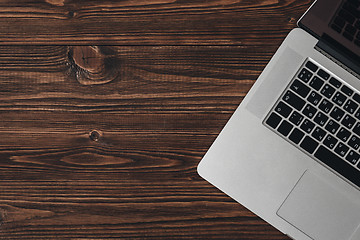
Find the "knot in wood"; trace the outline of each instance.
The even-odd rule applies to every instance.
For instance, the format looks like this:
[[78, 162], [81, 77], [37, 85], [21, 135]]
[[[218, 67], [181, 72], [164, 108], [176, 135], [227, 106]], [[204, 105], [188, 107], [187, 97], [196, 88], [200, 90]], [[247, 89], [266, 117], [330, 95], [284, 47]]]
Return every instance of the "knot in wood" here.
[[288, 22], [292, 24], [295, 23], [296, 23], [296, 19], [293, 17], [288, 17]]
[[95, 73], [98, 71], [100, 71], [103, 66], [104, 61], [104, 57], [100, 52], [96, 50], [96, 48], [88, 46], [77, 46], [73, 48], [73, 59], [75, 63], [76, 64], [83, 69], [87, 71]]
[[89, 133], [89, 138], [93, 141], [97, 141], [95, 142], [99, 141], [99, 140], [101, 136], [101, 135], [98, 131], [94, 130]]
[[118, 77], [118, 63], [117, 59], [113, 55], [109, 55], [107, 51], [101, 51], [101, 48], [94, 46], [75, 46], [69, 49], [69, 60], [75, 72], [75, 77], [81, 84], [86, 85], [104, 84], [112, 81]]

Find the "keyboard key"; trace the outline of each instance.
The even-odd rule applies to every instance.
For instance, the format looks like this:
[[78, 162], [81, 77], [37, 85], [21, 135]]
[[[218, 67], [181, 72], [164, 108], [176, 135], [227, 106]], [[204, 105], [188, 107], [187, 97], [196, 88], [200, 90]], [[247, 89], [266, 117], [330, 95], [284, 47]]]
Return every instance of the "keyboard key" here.
[[335, 107], [330, 114], [330, 116], [334, 118], [337, 122], [338, 121], [344, 116], [345, 112], [339, 108], [337, 107]]
[[302, 142], [301, 141], [300, 147], [309, 153], [312, 154], [315, 150], [319, 144], [318, 143], [318, 142], [311, 138], [312, 137], [306, 136]]
[[339, 92], [337, 92], [332, 99], [333, 102], [340, 106], [342, 106], [344, 103], [346, 99], [346, 96], [343, 94]]
[[321, 101], [322, 97], [321, 95], [313, 91], [312, 91], [308, 97], [307, 100], [311, 103], [316, 106], [320, 101]]
[[347, 24], [346, 28], [345, 26], [345, 30], [349, 35], [354, 36], [356, 32], [356, 28], [350, 24]]
[[335, 24], [331, 24], [331, 28], [335, 30], [336, 32], [341, 33], [342, 32], [342, 28]]
[[348, 112], [352, 114], [355, 112], [358, 107], [358, 104], [353, 101], [349, 99], [344, 106], [344, 109]]
[[[354, 42], [356, 45], [360, 47], [360, 40], [356, 39]], [[359, 33], [360, 35], [360, 32]], [[360, 37], [359, 36], [359, 38], [360, 38]]]
[[328, 118], [324, 113], [320, 112], [318, 112], [315, 117], [314, 119], [314, 123], [315, 122], [321, 126], [324, 126], [326, 122], [328, 119]]
[[340, 155], [342, 157], [344, 157], [349, 149], [349, 147], [348, 147], [344, 144], [340, 142], [339, 142], [335, 148], [335, 150], [334, 151]]
[[309, 104], [307, 104], [302, 112], [304, 115], [311, 119], [312, 118], [314, 117], [317, 111], [317, 109]]
[[354, 128], [353, 127], [353, 132], [357, 134], [359, 137], [360, 135], [360, 122], [357, 122]]
[[270, 127], [275, 128], [276, 128], [281, 121], [282, 119], [279, 115], [275, 113], [271, 113], [271, 114], [267, 120], [266, 121], [266, 122]]
[[339, 108], [337, 107], [335, 107], [330, 114], [331, 117], [337, 121], [340, 121], [343, 116], [344, 116], [345, 112]]
[[358, 103], [360, 104], [360, 95], [356, 93], [355, 93], [353, 97], [353, 101], [354, 100]]
[[295, 128], [289, 136], [289, 139], [296, 144], [298, 144], [301, 140], [305, 134], [300, 130], [296, 128]]
[[327, 99], [323, 99], [319, 106], [319, 108], [325, 112], [325, 113], [329, 113], [331, 109], [334, 105], [329, 101]]
[[292, 110], [293, 109], [284, 103], [280, 101], [277, 106], [276, 105], [275, 111], [285, 118], [287, 118], [290, 114]]
[[351, 150], [346, 157], [346, 161], [347, 160], [354, 165], [356, 165], [359, 159], [360, 155], [355, 152], [352, 150]]
[[324, 130], [318, 127], [316, 127], [312, 134], [312, 138], [313, 136], [316, 140], [321, 141], [323, 141], [321, 140], [325, 137], [326, 133]]
[[339, 16], [337, 16], [334, 20], [334, 22], [337, 26], [341, 28], [345, 27], [346, 21], [342, 18]]
[[342, 92], [348, 96], [351, 96], [353, 94], [353, 90], [352, 90], [348, 87], [344, 85], [341, 89]]
[[305, 66], [309, 69], [314, 72], [316, 72], [318, 68], [318, 66], [313, 63], [314, 62], [308, 61]]
[[310, 88], [298, 80], [296, 78], [295, 81], [291, 84], [290, 88], [295, 92], [297, 93], [304, 98], [305, 98], [310, 91]]
[[305, 82], [308, 82], [311, 78], [313, 74], [308, 70], [304, 68], [303, 68], [299, 74], [298, 76], [299, 78], [300, 79]]
[[338, 141], [336, 138], [330, 135], [327, 135], [325, 138], [323, 144], [324, 142], [324, 145], [331, 149], [333, 149]]
[[291, 123], [290, 123], [285, 120], [280, 124], [280, 125], [278, 129], [277, 128], [278, 132], [280, 132], [282, 135], [287, 136], [289, 134], [293, 127]]
[[309, 85], [316, 90], [320, 90], [320, 89], [324, 83], [325, 82], [316, 76], [314, 76], [310, 82]]
[[333, 77], [331, 77], [329, 81], [331, 85], [332, 85], [337, 88], [340, 88], [341, 84], [341, 82]]
[[334, 94], [335, 90], [336, 89], [327, 84], [325, 84], [321, 91], [320, 91], [322, 95], [328, 98], [329, 98]]
[[354, 149], [357, 150], [359, 148], [360, 144], [360, 138], [356, 137], [358, 136], [352, 135], [348, 142], [348, 145]]
[[325, 129], [329, 131], [330, 133], [335, 134], [338, 129], [339, 129], [340, 125], [333, 120], [331, 118], [327, 124], [326, 123]]
[[322, 78], [326, 80], [328, 80], [330, 78], [330, 74], [329, 74], [323, 70], [321, 68], [318, 72], [318, 75]]
[[303, 119], [304, 118], [303, 115], [302, 115], [296, 111], [294, 111], [291, 115], [289, 119], [289, 121], [298, 126], [301, 122]]
[[347, 32], [343, 32], [343, 36], [350, 41], [353, 41], [354, 38], [355, 37]]
[[305, 101], [296, 95], [292, 92], [291, 91], [287, 91], [285, 95], [284, 95], [282, 99], [291, 106], [300, 111], [303, 107], [305, 105]]
[[305, 132], [310, 133], [315, 126], [315, 124], [309, 120], [307, 119], [305, 119], [301, 125], [300, 128], [305, 131]]
[[342, 127], [338, 132], [336, 136], [341, 140], [344, 142], [346, 142], [349, 138], [351, 134], [349, 131]]
[[345, 28], [345, 31], [349, 33], [350, 35], [354, 36], [357, 30], [356, 29], [352, 24], [347, 24]]
[[341, 122], [343, 125], [349, 129], [351, 129], [355, 123], [357, 121], [354, 118], [349, 115], [346, 115], [342, 121]]
[[354, 116], [359, 120], [360, 120], [360, 108], [355, 114]]

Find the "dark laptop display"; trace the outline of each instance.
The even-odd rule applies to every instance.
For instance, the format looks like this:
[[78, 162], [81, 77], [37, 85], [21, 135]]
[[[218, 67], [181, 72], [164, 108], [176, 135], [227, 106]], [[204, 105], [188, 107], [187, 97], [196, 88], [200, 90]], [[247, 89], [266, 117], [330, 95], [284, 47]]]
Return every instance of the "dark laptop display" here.
[[[309, 12], [303, 17], [299, 23], [299, 25], [320, 40], [317, 46], [323, 53], [328, 55], [338, 61], [339, 64], [346, 69], [357, 76], [360, 76], [360, 0], [330, 0], [326, 1], [316, 1]], [[337, 9], [333, 7], [337, 5]]]
[[335, 15], [331, 23], [330, 27], [340, 34], [342, 34], [345, 38], [354, 43], [358, 46], [360, 46], [360, 8], [359, 10], [360, 4], [360, 0], [345, 0]]

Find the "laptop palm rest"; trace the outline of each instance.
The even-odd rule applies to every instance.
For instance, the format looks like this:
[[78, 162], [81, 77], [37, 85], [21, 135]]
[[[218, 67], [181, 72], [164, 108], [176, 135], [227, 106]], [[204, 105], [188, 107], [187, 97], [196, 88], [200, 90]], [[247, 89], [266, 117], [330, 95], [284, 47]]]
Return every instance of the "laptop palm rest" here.
[[[352, 239], [352, 236], [360, 224], [360, 203], [353, 201], [336, 189], [309, 171], [307, 171], [300, 179], [280, 208], [277, 213], [282, 218], [314, 240], [347, 240]], [[335, 232], [330, 230], [336, 229]]]

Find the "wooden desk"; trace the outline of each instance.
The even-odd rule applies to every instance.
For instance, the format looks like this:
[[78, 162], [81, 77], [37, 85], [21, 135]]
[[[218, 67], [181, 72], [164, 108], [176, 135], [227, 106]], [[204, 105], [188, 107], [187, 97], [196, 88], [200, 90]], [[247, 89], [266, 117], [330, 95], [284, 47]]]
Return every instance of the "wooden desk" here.
[[289, 31], [296, 26], [296, 21], [312, 2], [303, 0], [277, 1], [251, 1], [209, 0], [189, 1], [159, 0], [89, 1], [53, 0], [35, 1], [16, 0], [0, 2], [0, 194], [0, 239], [7, 239], [100, 239], [117, 238], [140, 239], [200, 239], [289, 239], [199, 177], [196, 171], [198, 163]]

